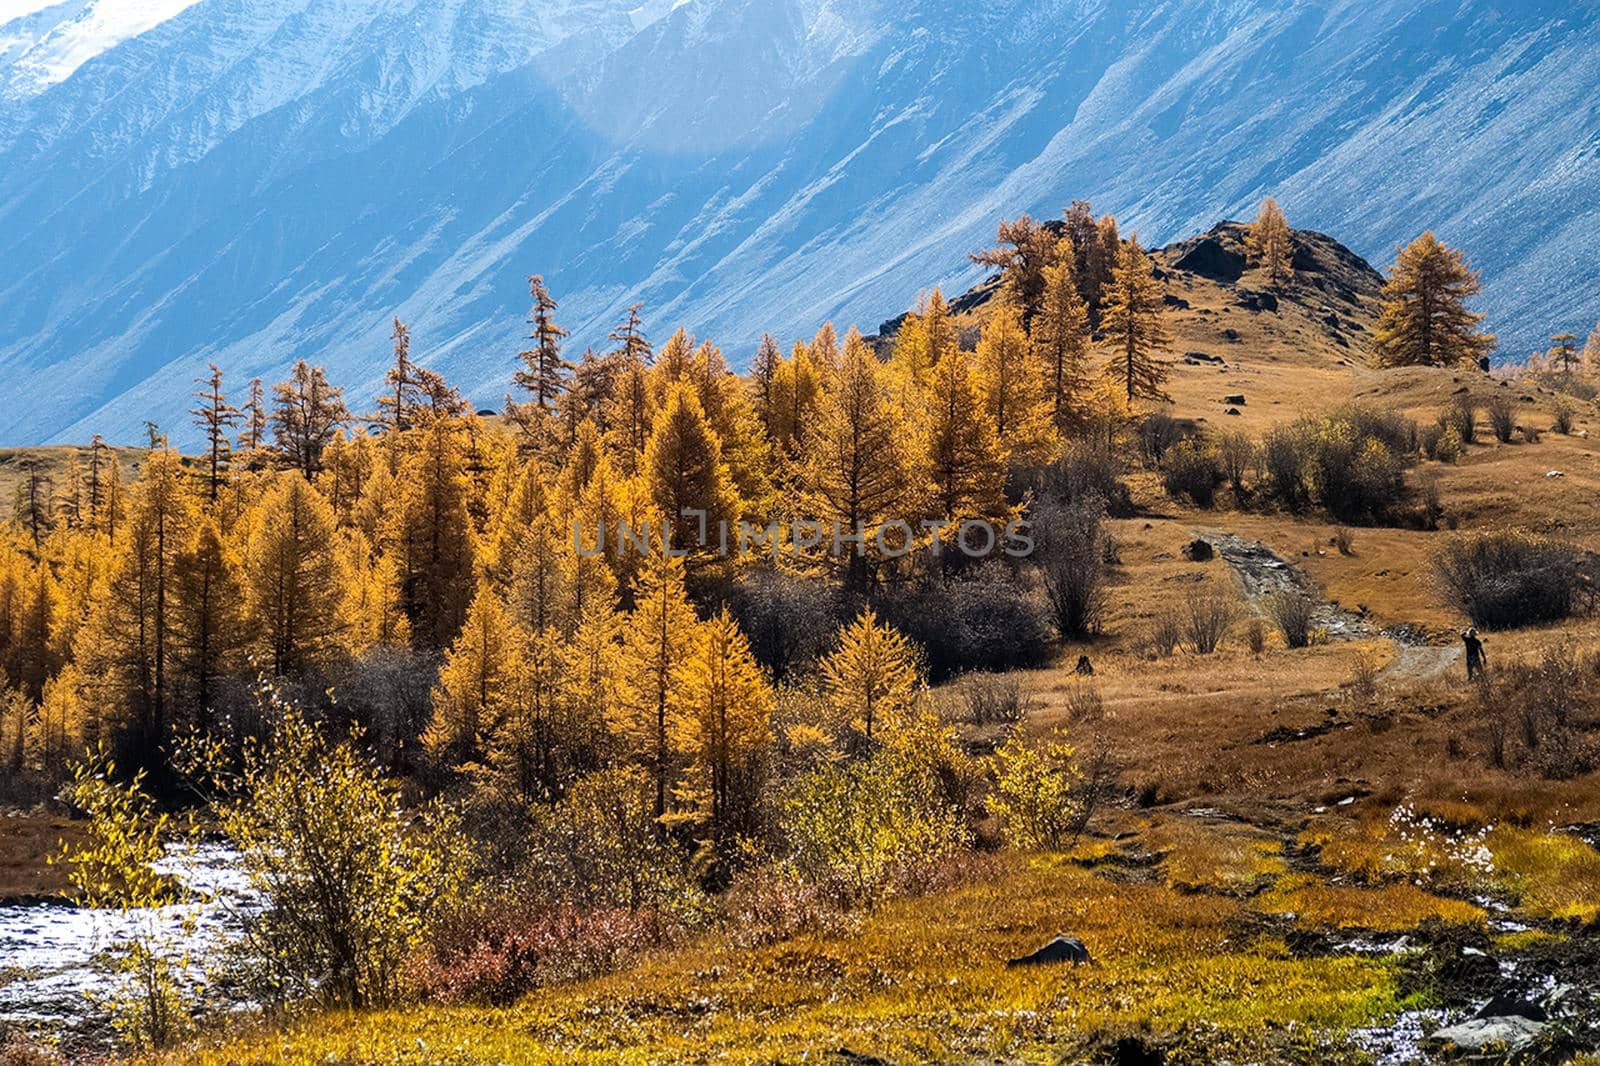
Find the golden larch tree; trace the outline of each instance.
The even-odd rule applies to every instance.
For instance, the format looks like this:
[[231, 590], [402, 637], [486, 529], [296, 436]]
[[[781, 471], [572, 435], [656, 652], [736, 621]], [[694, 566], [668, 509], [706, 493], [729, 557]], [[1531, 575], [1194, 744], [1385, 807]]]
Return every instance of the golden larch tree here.
[[196, 716], [196, 724], [203, 730], [209, 728], [211, 715], [224, 678], [239, 666], [239, 654], [245, 644], [242, 606], [244, 601], [238, 556], [213, 518], [199, 520], [189, 545], [178, 561], [174, 612], [176, 687]]
[[996, 301], [982, 331], [976, 353], [976, 372], [978, 391], [990, 420], [1012, 463], [1022, 467], [1035, 467], [1048, 463], [1060, 446], [1041, 366], [1022, 327], [1020, 309], [1008, 295]]
[[672, 530], [673, 544], [703, 556], [718, 549], [720, 528], [731, 527], [741, 513], [740, 503], [725, 462], [720, 439], [704, 415], [697, 393], [689, 383], [673, 385], [657, 415], [645, 456], [644, 471], [649, 496]]
[[324, 497], [296, 471], [281, 471], [245, 520], [248, 532], [243, 555], [243, 579], [251, 631], [265, 666], [277, 676], [292, 676], [329, 661], [336, 650], [339, 596], [334, 513]]
[[999, 517], [1008, 512], [1004, 492], [1008, 458], [1003, 442], [999, 440], [992, 418], [982, 402], [971, 374], [969, 354], [953, 347], [946, 350], [934, 366], [922, 428], [923, 449], [933, 490], [931, 505], [933, 516], [948, 521], [969, 518]]
[[1171, 342], [1166, 326], [1162, 284], [1154, 277], [1151, 263], [1135, 236], [1123, 244], [1117, 265], [1105, 290], [1101, 322], [1107, 345], [1113, 353], [1108, 369], [1123, 387], [1126, 401], [1131, 404], [1141, 401], [1166, 402], [1170, 400], [1163, 388], [1171, 368], [1162, 357]]
[[1478, 277], [1459, 251], [1446, 247], [1430, 230], [1399, 251], [1383, 291], [1383, 304], [1374, 333], [1375, 347], [1381, 362], [1387, 366], [1421, 365], [1444, 366], [1475, 363], [1488, 354], [1497, 342], [1493, 335], [1479, 331], [1484, 315], [1469, 311], [1465, 303], [1482, 289]]
[[916, 648], [890, 624], [880, 623], [870, 607], [839, 631], [837, 646], [820, 664], [825, 693], [841, 721], [863, 735], [870, 742], [883, 724], [909, 711], [921, 681]]
[[514, 699], [524, 642], [522, 634], [486, 580], [479, 579], [465, 622], [445, 656], [433, 694], [433, 715], [423, 737], [424, 746], [450, 767], [482, 758], [488, 741]]
[[654, 815], [659, 819], [665, 812], [676, 769], [670, 731], [672, 696], [676, 673], [693, 648], [697, 621], [685, 591], [683, 559], [655, 552], [643, 563], [633, 593], [634, 607], [624, 628], [619, 695], [611, 715], [610, 727], [631, 755], [649, 770], [655, 787]]
[[400, 648], [410, 645], [410, 630], [400, 597], [399, 568], [390, 556], [373, 550], [366, 536], [355, 528], [340, 531], [336, 552], [340, 591], [337, 620], [338, 640], [347, 655], [358, 658], [377, 648]]
[[852, 544], [844, 558], [833, 561], [843, 565], [848, 586], [859, 592], [868, 587], [876, 532], [882, 523], [895, 519], [908, 520], [914, 515], [921, 485], [919, 460], [910, 423], [879, 380], [884, 372], [858, 333], [852, 329], [847, 338], [840, 368], [831, 378], [806, 447], [804, 510], [831, 531], [835, 524], [844, 536], [865, 535], [859, 549]]
[[1281, 287], [1292, 276], [1293, 242], [1292, 234], [1285, 217], [1275, 200], [1269, 196], [1262, 202], [1256, 219], [1250, 226], [1246, 236], [1246, 245], [1251, 257], [1266, 273], [1270, 283], [1274, 288]]
[[1051, 263], [1043, 270], [1044, 286], [1040, 312], [1033, 325], [1032, 340], [1037, 359], [1046, 376], [1052, 420], [1060, 432], [1065, 433], [1079, 427], [1085, 421], [1092, 383], [1089, 364], [1091, 336], [1088, 327], [1088, 312], [1077, 282], [1075, 249], [1065, 237], [1057, 245]]
[[469, 506], [473, 488], [467, 476], [462, 419], [436, 418], [417, 431], [418, 438], [402, 463], [399, 499], [391, 505], [382, 547], [399, 565], [401, 594], [415, 647], [440, 650], [451, 643], [464, 618], [473, 590], [475, 540]]
[[772, 695], [745, 638], [726, 608], [696, 629], [690, 653], [675, 670], [671, 704], [671, 734], [674, 748], [687, 761], [692, 778], [691, 791], [706, 798], [704, 811], [719, 855], [726, 858], [731, 841], [751, 823], [757, 803], [759, 760], [771, 741]]
[[196, 512], [177, 453], [163, 449], [146, 458], [139, 479], [130, 490], [126, 517], [118, 534], [116, 558], [106, 597], [81, 634], [74, 652], [101, 718], [126, 752], [133, 766], [153, 766], [172, 726], [177, 697], [173, 664], [177, 571], [181, 554], [190, 546]]

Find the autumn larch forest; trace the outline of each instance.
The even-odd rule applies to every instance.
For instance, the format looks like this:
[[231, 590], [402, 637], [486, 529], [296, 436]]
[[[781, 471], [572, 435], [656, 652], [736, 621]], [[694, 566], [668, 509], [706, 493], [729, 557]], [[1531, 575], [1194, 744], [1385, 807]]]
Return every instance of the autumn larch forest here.
[[[356, 398], [307, 360], [276, 382], [238, 380], [216, 363], [196, 378], [189, 420], [201, 447], [177, 450], [155, 420], [141, 445], [19, 450], [6, 463], [15, 501], [0, 543], [0, 758], [13, 824], [51, 844], [20, 891], [119, 916], [83, 1013], [63, 1025], [8, 1024], [5, 1064], [110, 1056], [209, 1062], [828, 1060], [1348, 1061], [1465, 1051], [1572, 1062], [1600, 1037], [1594, 990], [1600, 862], [1592, 832], [1600, 741], [1591, 526], [1559, 521], [1571, 498], [1600, 380], [1600, 337], [1557, 332], [1547, 353], [1491, 374], [1476, 272], [1430, 232], [1398, 250], [1386, 279], [1329, 282], [1329, 237], [1293, 229], [1270, 197], [1251, 224], [1218, 226], [1197, 251], [1152, 251], [1080, 200], [1056, 220], [1008, 219], [974, 260], [993, 277], [954, 302], [934, 287], [872, 336], [833, 324], [732, 355], [630, 306], [601, 350], [572, 351], [554, 285], [529, 276], [526, 349], [508, 353], [504, 407], [478, 411], [427, 360], [428, 340], [395, 317], [383, 393]], [[1327, 327], [1316, 369], [1278, 365], [1277, 337], [1240, 331], [1293, 313]], [[187, 884], [173, 856], [221, 855], [241, 884], [221, 898]], [[1496, 495], [1493, 463], [1526, 463], [1522, 501]], [[1513, 984], [1517, 967], [1545, 975], [1565, 1000]], [[1226, 317], [1222, 354], [1184, 349]]]

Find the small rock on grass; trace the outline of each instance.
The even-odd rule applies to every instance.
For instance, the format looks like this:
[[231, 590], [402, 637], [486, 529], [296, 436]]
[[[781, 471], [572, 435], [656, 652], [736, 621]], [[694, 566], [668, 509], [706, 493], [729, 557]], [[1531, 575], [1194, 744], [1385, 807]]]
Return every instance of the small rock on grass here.
[[1008, 960], [1007, 967], [1013, 967], [1070, 962], [1074, 965], [1092, 962], [1087, 948], [1080, 939], [1059, 935], [1030, 954]]

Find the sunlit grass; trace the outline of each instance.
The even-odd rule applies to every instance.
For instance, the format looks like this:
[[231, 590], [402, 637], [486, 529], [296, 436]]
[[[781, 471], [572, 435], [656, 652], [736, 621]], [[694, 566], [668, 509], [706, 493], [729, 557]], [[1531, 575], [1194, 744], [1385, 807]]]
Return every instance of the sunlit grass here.
[[1392, 932], [1410, 929], [1431, 918], [1454, 922], [1470, 922], [1483, 920], [1483, 910], [1471, 904], [1434, 895], [1406, 882], [1375, 887], [1334, 885], [1308, 875], [1290, 875], [1279, 879], [1273, 887], [1256, 898], [1256, 905], [1266, 913], [1293, 915], [1304, 925], [1334, 929], [1357, 929]]
[[[999, 1056], [1048, 1061], [1094, 1033], [1148, 1027], [1158, 1032], [1193, 1031], [1248, 1048], [1283, 1039], [1290, 1023], [1334, 1034], [1388, 1015], [1400, 1007], [1389, 961], [1355, 957], [1293, 958], [1279, 939], [1238, 935], [1247, 904], [1237, 898], [1106, 878], [1058, 856], [1009, 859], [994, 878], [927, 898], [891, 902], [838, 936], [804, 936], [753, 950], [737, 950], [714, 940], [655, 958], [626, 973], [542, 991], [505, 1011], [429, 1008], [387, 1014], [322, 1016], [283, 1033], [254, 1036], [201, 1053], [198, 1061], [221, 1064], [309, 1062], [796, 1061], [845, 1048], [899, 1062]], [[1059, 932], [1082, 937], [1096, 959], [1094, 965], [1006, 968], [1005, 959], [1024, 953]]]

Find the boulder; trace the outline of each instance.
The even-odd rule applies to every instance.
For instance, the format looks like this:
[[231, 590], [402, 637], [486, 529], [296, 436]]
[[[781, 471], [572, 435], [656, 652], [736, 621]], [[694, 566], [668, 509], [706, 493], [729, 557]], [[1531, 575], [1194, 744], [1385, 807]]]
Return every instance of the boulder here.
[[1169, 293], [1163, 295], [1163, 302], [1166, 306], [1181, 310], [1189, 309], [1191, 305], [1188, 300]]
[[1242, 412], [1236, 407], [1231, 406], [1226, 409], [1225, 414], [1231, 416], [1241, 416]]
[[1224, 404], [1236, 406], [1243, 406], [1247, 403], [1245, 394], [1233, 394], [1224, 397], [1223, 402]]
[[1174, 263], [1174, 267], [1222, 282], [1235, 283], [1242, 275], [1246, 266], [1245, 257], [1238, 252], [1228, 249], [1216, 237], [1208, 236], [1194, 242]]
[[1481, 1055], [1488, 1052], [1498, 1052], [1507, 1059], [1515, 1058], [1537, 1041], [1546, 1027], [1546, 1023], [1515, 1015], [1498, 1017], [1476, 1018], [1436, 1030], [1428, 1039], [1428, 1044], [1436, 1049], [1454, 1051], [1471, 1055]]
[[1059, 935], [1033, 952], [1007, 961], [1007, 967], [1014, 967], [1069, 962], [1076, 965], [1092, 962], [1091, 957], [1084, 943], [1079, 939]]
[[1240, 333], [1235, 329], [1231, 327], [1223, 330], [1223, 335], [1228, 342], [1236, 343], [1240, 341]]
[[1195, 562], [1206, 562], [1212, 560], [1215, 556], [1215, 549], [1205, 538], [1196, 538], [1183, 548], [1183, 554], [1185, 558]]

